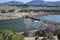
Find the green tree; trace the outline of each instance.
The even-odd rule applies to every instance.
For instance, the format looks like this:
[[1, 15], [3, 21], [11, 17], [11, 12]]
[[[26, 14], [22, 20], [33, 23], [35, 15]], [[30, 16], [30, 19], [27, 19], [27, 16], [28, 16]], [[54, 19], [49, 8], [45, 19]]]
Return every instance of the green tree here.
[[0, 40], [24, 40], [24, 37], [22, 35], [18, 35], [18, 34], [8, 30], [5, 30], [1, 31], [0, 29]]

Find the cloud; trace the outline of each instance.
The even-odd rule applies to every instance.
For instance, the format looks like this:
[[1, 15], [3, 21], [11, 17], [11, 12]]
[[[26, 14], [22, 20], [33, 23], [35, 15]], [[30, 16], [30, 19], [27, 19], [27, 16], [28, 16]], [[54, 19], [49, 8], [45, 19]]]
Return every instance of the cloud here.
[[4, 2], [13, 1], [17, 1], [27, 3], [25, 2], [33, 1], [31, 0], [0, 0], [0, 2]]
[[[27, 3], [25, 2], [33, 1], [31, 0], [0, 0], [0, 2], [4, 2], [13, 1], [17, 1]], [[60, 1], [60, 0], [43, 0], [46, 1]]]
[[46, 1], [54, 1], [52, 2], [56, 1], [60, 1], [60, 0], [43, 0]]
[[13, 0], [0, 0], [0, 2], [4, 2], [11, 1]]

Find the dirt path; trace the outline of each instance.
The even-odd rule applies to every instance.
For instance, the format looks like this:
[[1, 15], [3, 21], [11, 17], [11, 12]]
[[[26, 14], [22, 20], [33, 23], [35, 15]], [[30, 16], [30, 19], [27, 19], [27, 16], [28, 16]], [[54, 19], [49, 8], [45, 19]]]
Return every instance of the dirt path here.
[[25, 40], [35, 40], [35, 37], [25, 37]]
[[[35, 40], [35, 37], [25, 37], [25, 40]], [[52, 36], [56, 39], [54, 40], [58, 40], [57, 36]], [[40, 40], [44, 38], [43, 37], [39, 37]]]
[[[35, 40], [35, 37], [25, 37], [25, 40]], [[43, 37], [39, 37], [39, 39], [43, 39]]]

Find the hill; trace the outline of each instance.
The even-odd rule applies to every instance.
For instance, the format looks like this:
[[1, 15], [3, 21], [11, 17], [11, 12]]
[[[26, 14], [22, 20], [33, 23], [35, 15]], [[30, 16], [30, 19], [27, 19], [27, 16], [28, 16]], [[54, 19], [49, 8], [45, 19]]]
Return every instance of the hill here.
[[25, 4], [22, 2], [14, 1], [10, 1], [8, 2], [4, 2], [0, 4]]
[[45, 1], [41, 0], [32, 0], [32, 1], [25, 3], [17, 1], [12, 1], [0, 3], [1, 4], [23, 4], [34, 5], [43, 5], [54, 6], [60, 6], [60, 1], [52, 2]]
[[44, 1], [40, 0], [33, 0], [27, 3], [25, 4], [36, 5], [44, 5]]
[[54, 6], [59, 5], [60, 7], [60, 1], [53, 2], [49, 2], [41, 0], [33, 0], [25, 4], [34, 5], [47, 5]]

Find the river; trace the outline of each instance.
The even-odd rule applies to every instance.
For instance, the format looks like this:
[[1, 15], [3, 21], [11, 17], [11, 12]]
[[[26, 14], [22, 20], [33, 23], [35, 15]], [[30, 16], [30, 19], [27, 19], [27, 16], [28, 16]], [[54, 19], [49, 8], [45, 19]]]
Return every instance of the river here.
[[[17, 18], [19, 19], [15, 19], [5, 20], [0, 20], [0, 29], [3, 30], [7, 30], [5, 29], [10, 30], [17, 31], [17, 32], [21, 31], [25, 31], [26, 27], [25, 23], [24, 22], [23, 18]], [[36, 16], [34, 17], [42, 20], [47, 20], [51, 21], [60, 22], [60, 15], [47, 15], [45, 16]]]
[[46, 20], [55, 22], [60, 23], [60, 15], [47, 15], [43, 16], [36, 16], [34, 17], [42, 20]]

